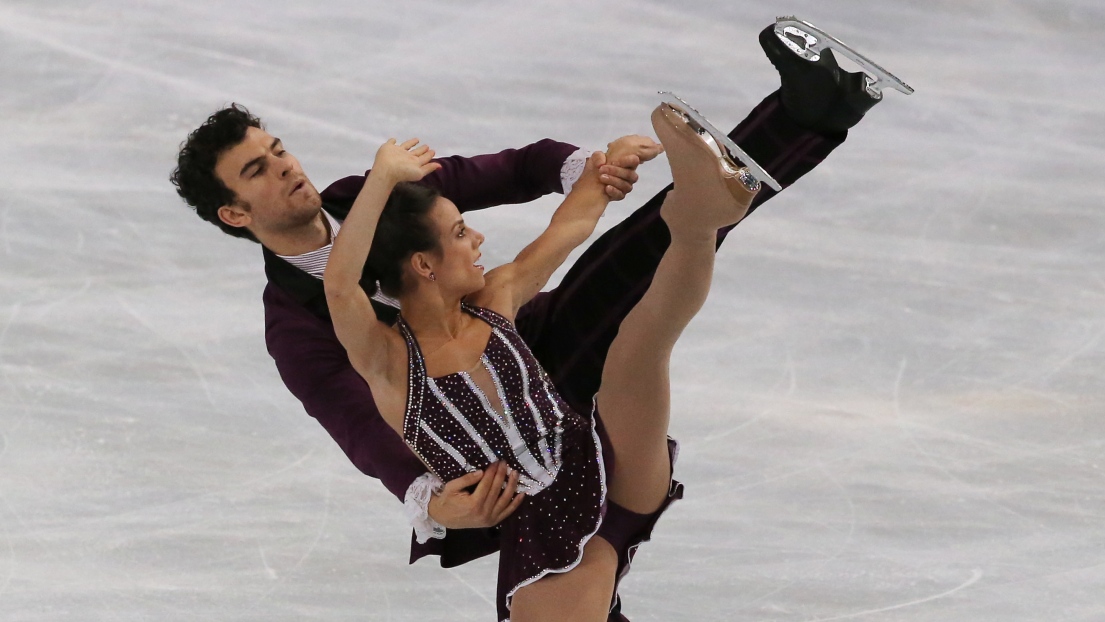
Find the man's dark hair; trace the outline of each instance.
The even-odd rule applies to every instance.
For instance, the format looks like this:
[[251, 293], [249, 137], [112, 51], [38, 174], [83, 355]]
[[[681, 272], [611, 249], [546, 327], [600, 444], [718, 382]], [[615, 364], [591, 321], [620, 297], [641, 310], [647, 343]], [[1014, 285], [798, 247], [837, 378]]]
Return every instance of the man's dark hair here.
[[258, 241], [256, 237], [244, 227], [233, 227], [221, 221], [217, 212], [221, 206], [233, 204], [237, 197], [215, 174], [215, 166], [220, 155], [243, 141], [250, 126], [263, 129], [260, 119], [250, 113], [244, 106], [235, 103], [214, 113], [199, 127], [191, 133], [180, 148], [177, 167], [170, 176], [170, 181], [176, 186], [178, 194], [192, 207], [201, 218], [217, 225], [226, 233], [233, 236]]
[[429, 215], [432, 206], [440, 194], [437, 190], [415, 183], [399, 183], [395, 187], [385, 205], [376, 228], [371, 248], [367, 259], [365, 276], [379, 281], [381, 290], [390, 296], [398, 296], [403, 288], [402, 278], [403, 266], [414, 253], [436, 250], [440, 245], [438, 234]]

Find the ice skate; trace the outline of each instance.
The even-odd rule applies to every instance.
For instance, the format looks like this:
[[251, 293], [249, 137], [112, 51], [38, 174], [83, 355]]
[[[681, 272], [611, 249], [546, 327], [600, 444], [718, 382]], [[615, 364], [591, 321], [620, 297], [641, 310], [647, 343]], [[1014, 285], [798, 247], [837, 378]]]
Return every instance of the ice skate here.
[[683, 112], [667, 104], [661, 104], [652, 112], [652, 125], [668, 156], [675, 187], [661, 208], [661, 215], [674, 233], [678, 229], [710, 231], [738, 222], [745, 216], [752, 201], [761, 185], [745, 167], [737, 168], [726, 158], [718, 155], [716, 143], [706, 141], [698, 128], [688, 122]]
[[[782, 17], [759, 33], [759, 43], [780, 75], [781, 83], [781, 100], [786, 112], [800, 125], [816, 132], [833, 133], [845, 131], [856, 125], [870, 109], [882, 99], [883, 88], [889, 86], [910, 94], [913, 89], [868, 59], [816, 27], [792, 17]], [[833, 48], [855, 61], [865, 70], [858, 72], [849, 72], [840, 68], [833, 53]]]
[[906, 94], [912, 94], [914, 89], [878, 64], [814, 25], [793, 16], [778, 17], [773, 32], [789, 49], [799, 56], [811, 62], [817, 62], [822, 54], [829, 50], [834, 50], [858, 64], [866, 76], [865, 90], [875, 99], [881, 99], [884, 88], [890, 88]]
[[[661, 92], [662, 107], [666, 107], [680, 119], [684, 125], [696, 134], [700, 142], [706, 146], [718, 161], [723, 170], [732, 178], [736, 178], [743, 164], [746, 173], [738, 175], [747, 181], [746, 186], [749, 190], [758, 190], [760, 182], [779, 192], [782, 186], [764, 169], [730, 139], [727, 134], [717, 129], [700, 113], [686, 102], [671, 92]], [[653, 118], [654, 128], [656, 124], [656, 116], [654, 112]]]

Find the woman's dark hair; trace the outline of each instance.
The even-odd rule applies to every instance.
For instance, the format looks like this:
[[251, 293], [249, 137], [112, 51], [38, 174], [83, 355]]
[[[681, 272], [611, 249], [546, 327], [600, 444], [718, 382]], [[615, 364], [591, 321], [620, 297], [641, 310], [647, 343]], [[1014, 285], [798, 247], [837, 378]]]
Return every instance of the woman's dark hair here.
[[398, 296], [403, 288], [402, 278], [404, 265], [414, 253], [437, 250], [440, 246], [438, 233], [429, 215], [434, 202], [440, 195], [437, 190], [415, 183], [401, 183], [396, 185], [385, 205], [375, 232], [366, 264], [365, 277], [379, 281], [381, 291], [390, 296]]
[[188, 205], [192, 206], [201, 218], [217, 225], [227, 234], [256, 241], [256, 237], [244, 227], [233, 227], [221, 221], [218, 216], [218, 210], [221, 206], [233, 204], [237, 197], [215, 174], [215, 166], [220, 155], [243, 141], [250, 126], [263, 129], [261, 121], [244, 107], [236, 103], [214, 113], [198, 128], [192, 132], [181, 146], [178, 155], [178, 167], [170, 174], [170, 181], [177, 187], [177, 192]]

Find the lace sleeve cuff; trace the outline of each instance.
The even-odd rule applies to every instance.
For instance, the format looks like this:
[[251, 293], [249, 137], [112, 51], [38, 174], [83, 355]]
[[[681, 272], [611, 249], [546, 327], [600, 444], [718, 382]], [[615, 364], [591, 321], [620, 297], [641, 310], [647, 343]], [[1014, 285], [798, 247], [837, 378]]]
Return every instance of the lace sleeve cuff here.
[[414, 530], [417, 542], [423, 544], [432, 538], [437, 539], [445, 538], [446, 528], [435, 521], [428, 515], [428, 505], [433, 495], [439, 493], [443, 488], [443, 483], [434, 473], [426, 473], [415, 480], [406, 491], [404, 503], [405, 513]]
[[593, 152], [585, 149], [578, 149], [567, 158], [562, 166], [560, 175], [562, 184], [562, 193], [567, 194], [578, 180], [584, 171], [587, 160]]

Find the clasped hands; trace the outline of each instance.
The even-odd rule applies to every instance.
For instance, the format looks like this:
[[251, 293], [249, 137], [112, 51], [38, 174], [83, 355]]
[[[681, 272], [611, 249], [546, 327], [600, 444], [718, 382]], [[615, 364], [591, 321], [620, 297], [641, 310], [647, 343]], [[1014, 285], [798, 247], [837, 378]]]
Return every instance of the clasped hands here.
[[605, 192], [610, 199], [616, 201], [624, 199], [639, 178], [635, 171], [640, 164], [652, 160], [663, 152], [663, 147], [648, 137], [637, 135], [627, 135], [610, 142], [606, 152], [597, 154], [592, 161], [597, 160], [599, 181], [605, 185]]

